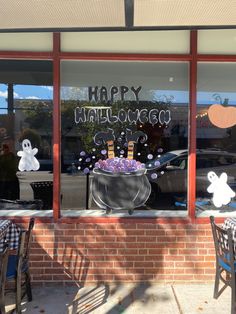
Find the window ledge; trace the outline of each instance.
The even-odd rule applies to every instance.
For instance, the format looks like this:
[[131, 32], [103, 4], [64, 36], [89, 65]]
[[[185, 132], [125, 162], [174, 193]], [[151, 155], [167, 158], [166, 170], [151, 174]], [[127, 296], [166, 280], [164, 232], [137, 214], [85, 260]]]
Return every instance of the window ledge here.
[[198, 209], [196, 211], [196, 217], [199, 218], [204, 217], [208, 217], [212, 215], [216, 217], [236, 217], [236, 209], [234, 208], [232, 209], [223, 209], [225, 210], [219, 209], [204, 210]]
[[[185, 218], [189, 216], [186, 210], [180, 210], [176, 211], [172, 210], [134, 210], [133, 214], [129, 216], [128, 211], [121, 210], [117, 210], [112, 212], [108, 214], [103, 210], [88, 210], [83, 209], [79, 210], [61, 210], [61, 217], [89, 217], [94, 218], [101, 217], [128, 218], [126, 217], [133, 218], [170, 218], [168, 217]], [[53, 210], [41, 210], [43, 211], [35, 210], [17, 210], [0, 210], [0, 217], [44, 217], [53, 218]], [[212, 215], [216, 217], [236, 217], [236, 209], [223, 210], [203, 210], [197, 209], [196, 214], [196, 218], [208, 217]]]
[[19, 210], [13, 209], [15, 210], [0, 210], [0, 217], [30, 217], [28, 216], [37, 217], [53, 217], [53, 210], [41, 210], [43, 211], [37, 210]]
[[[81, 210], [61, 210], [61, 217], [95, 217], [93, 218], [101, 217], [128, 218], [126, 217], [135, 218], [156, 218], [160, 217], [167, 218], [172, 217], [183, 218], [187, 218], [187, 211], [185, 210], [172, 211], [168, 210], [134, 210], [133, 214], [129, 215], [128, 211], [121, 210], [117, 210], [110, 213], [106, 214], [105, 210]], [[40, 217], [53, 217], [53, 210], [45, 210], [41, 211], [37, 210], [0, 210], [0, 216], [9, 217], [27, 217], [31, 216]]]

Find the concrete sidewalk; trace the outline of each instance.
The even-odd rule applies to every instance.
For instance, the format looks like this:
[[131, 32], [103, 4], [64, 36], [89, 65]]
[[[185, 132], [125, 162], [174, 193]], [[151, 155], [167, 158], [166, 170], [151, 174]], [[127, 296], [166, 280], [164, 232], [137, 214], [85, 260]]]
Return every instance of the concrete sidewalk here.
[[[110, 285], [102, 284], [98, 286], [88, 286], [81, 288], [76, 286], [66, 287], [58, 285], [47, 287], [37, 287], [33, 288], [33, 301], [29, 303], [25, 302], [22, 303], [22, 313], [31, 314], [38, 314], [42, 313], [53, 314], [87, 314], [91, 313], [98, 314], [197, 314], [201, 313], [208, 314], [230, 314], [230, 297], [231, 289], [227, 288], [223, 293], [218, 300], [213, 299], [213, 284], [200, 285], [196, 284], [174, 285], [165, 285], [149, 283], [143, 284], [137, 283], [133, 284]], [[13, 295], [7, 297], [7, 313], [11, 313], [14, 302]]]

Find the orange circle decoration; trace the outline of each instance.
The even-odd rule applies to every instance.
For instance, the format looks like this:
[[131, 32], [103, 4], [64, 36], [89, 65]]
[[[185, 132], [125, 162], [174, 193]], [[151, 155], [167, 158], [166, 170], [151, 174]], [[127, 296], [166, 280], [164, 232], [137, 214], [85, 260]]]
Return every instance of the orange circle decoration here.
[[208, 116], [211, 123], [220, 128], [228, 128], [234, 126], [236, 123], [236, 108], [231, 106], [226, 107], [222, 105], [218, 104], [214, 104], [208, 108]]

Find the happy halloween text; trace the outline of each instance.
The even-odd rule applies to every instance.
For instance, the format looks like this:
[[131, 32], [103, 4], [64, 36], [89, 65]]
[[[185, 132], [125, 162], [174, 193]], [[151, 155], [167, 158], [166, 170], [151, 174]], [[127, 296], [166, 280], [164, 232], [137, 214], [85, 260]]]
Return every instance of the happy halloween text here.
[[127, 122], [131, 124], [135, 124], [139, 122], [143, 124], [148, 122], [153, 125], [158, 123], [161, 125], [168, 125], [171, 120], [171, 114], [170, 110], [166, 110], [150, 109], [152, 110], [144, 109], [140, 109], [142, 110], [137, 109], [134, 111], [130, 109], [126, 110], [120, 109], [117, 114], [113, 114], [112, 109], [110, 108], [104, 108], [100, 109], [94, 108], [76, 107], [74, 111], [75, 119], [75, 123], [79, 124], [80, 123], [84, 123], [86, 122], [102, 124], [107, 123], [111, 124], [118, 123], [123, 123]]

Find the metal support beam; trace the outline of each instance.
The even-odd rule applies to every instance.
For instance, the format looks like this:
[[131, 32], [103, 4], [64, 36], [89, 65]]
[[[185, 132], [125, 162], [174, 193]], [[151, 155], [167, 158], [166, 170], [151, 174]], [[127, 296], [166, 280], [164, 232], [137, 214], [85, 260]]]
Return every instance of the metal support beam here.
[[134, 0], [124, 0], [125, 10], [125, 22], [126, 28], [133, 28], [134, 18]]

